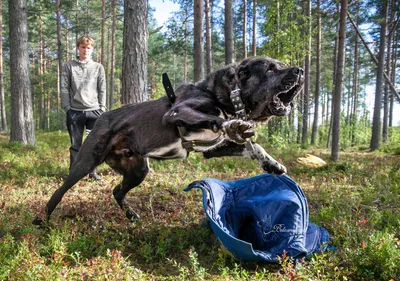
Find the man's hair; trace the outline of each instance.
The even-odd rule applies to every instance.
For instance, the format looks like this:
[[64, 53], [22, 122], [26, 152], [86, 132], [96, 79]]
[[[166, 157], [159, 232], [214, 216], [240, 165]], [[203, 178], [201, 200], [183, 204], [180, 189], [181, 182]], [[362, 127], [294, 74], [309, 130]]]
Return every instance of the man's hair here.
[[93, 47], [95, 46], [95, 42], [94, 42], [93, 38], [87, 35], [83, 35], [85, 36], [80, 37], [77, 42], [77, 46], [78, 48], [80, 44], [87, 44], [92, 46]]

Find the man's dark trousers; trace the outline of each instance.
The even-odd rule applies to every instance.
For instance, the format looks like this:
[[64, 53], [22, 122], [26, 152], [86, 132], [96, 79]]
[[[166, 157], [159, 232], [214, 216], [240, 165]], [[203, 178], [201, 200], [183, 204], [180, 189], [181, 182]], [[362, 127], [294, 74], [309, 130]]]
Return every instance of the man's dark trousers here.
[[100, 109], [92, 111], [78, 111], [71, 109], [67, 113], [67, 126], [71, 142], [70, 153], [70, 168], [75, 160], [83, 141], [83, 135], [86, 127], [87, 135], [93, 128], [95, 123], [98, 117], [104, 112]]

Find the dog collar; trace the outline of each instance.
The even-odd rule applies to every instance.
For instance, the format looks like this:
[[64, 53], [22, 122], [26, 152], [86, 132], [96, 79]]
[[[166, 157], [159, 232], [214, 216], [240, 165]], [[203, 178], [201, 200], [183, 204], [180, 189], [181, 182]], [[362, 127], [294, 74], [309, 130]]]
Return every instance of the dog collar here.
[[[230, 94], [230, 98], [233, 105], [235, 109], [235, 114], [234, 118], [239, 119], [245, 121], [247, 120], [247, 116], [245, 108], [245, 105], [242, 100], [241, 95], [241, 91], [237, 84], [235, 84], [235, 88]], [[250, 141], [246, 141], [245, 146], [250, 155], [253, 160], [256, 156], [254, 153], [254, 149], [253, 145]]]
[[230, 92], [230, 98], [235, 110], [235, 118], [243, 120], [245, 120], [247, 119], [247, 115], [245, 110], [245, 106], [242, 100], [241, 95], [241, 91], [239, 87], [235, 83], [235, 88], [234, 90]]

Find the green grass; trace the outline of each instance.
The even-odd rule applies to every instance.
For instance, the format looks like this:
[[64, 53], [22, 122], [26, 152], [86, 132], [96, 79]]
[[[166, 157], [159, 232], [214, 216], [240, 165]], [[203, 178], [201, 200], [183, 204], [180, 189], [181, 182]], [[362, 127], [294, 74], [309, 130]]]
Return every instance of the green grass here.
[[[304, 150], [291, 146], [276, 148], [268, 151], [288, 167], [290, 176], [304, 189], [310, 206], [310, 220], [328, 229], [332, 237], [332, 244], [338, 248], [296, 264], [287, 257], [282, 257], [280, 264], [240, 262], [218, 247], [215, 236], [204, 224], [205, 214], [202, 207], [200, 191], [183, 192], [183, 188], [193, 181], [206, 177], [230, 180], [253, 176], [262, 173], [258, 164], [250, 159], [232, 158], [204, 160], [200, 154], [193, 154], [187, 160], [151, 161], [152, 172], [140, 186], [129, 193], [127, 200], [141, 216], [141, 221], [134, 223], [127, 221], [112, 196], [112, 190], [122, 179], [105, 165], [98, 168], [105, 181], [99, 184], [84, 178], [68, 192], [53, 214], [51, 224], [47, 229], [38, 229], [30, 223], [37, 214], [42, 214], [49, 197], [62, 183], [62, 179], [68, 172], [68, 157], [69, 138], [66, 132], [37, 133], [38, 146], [28, 147], [9, 143], [6, 136], [0, 135], [0, 280], [388, 280], [400, 280], [400, 233], [400, 162], [398, 156], [400, 146], [395, 144], [384, 146], [380, 152], [370, 153], [363, 149], [343, 150], [339, 164], [329, 162], [329, 152], [322, 149]], [[326, 167], [317, 169], [302, 168], [295, 160], [309, 153], [320, 156], [330, 164]]]

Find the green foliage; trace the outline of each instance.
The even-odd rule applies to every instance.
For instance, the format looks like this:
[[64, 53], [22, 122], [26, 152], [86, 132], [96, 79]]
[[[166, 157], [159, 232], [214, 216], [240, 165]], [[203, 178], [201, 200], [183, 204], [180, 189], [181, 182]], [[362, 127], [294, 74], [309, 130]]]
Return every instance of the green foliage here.
[[355, 276], [362, 278], [366, 277], [375, 280], [394, 280], [400, 276], [400, 269], [398, 266], [398, 262], [400, 259], [400, 242], [399, 238], [395, 233], [391, 233], [387, 231], [377, 231], [365, 236], [365, 240], [361, 242], [361, 246], [353, 254], [353, 260], [355, 264]]
[[304, 45], [307, 40], [307, 36], [303, 33], [306, 29], [306, 18], [301, 10], [297, 1], [293, 0], [278, 1], [280, 2], [272, 1], [266, 1], [269, 2], [266, 6], [264, 15], [266, 19], [261, 29], [262, 33], [266, 38], [261, 48], [260, 53], [264, 55], [276, 58], [288, 64], [290, 64], [296, 61], [297, 56], [303, 57], [304, 53]]

